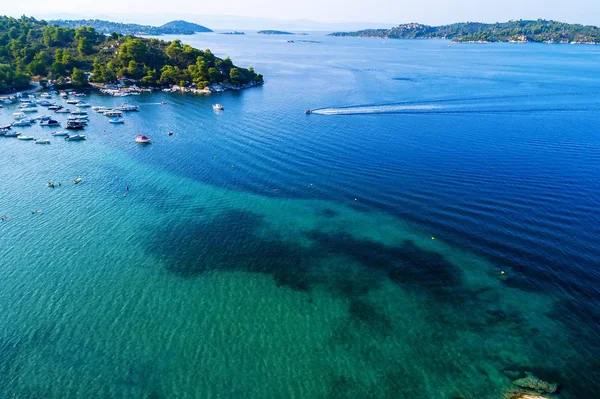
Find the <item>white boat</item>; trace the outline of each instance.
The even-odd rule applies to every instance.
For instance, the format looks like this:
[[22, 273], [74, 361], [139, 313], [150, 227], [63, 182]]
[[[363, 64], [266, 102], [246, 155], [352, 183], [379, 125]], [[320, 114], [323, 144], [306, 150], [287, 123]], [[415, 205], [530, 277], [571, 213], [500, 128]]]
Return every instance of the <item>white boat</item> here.
[[16, 138], [19, 140], [27, 141], [34, 140], [34, 137], [30, 136], [20, 135]]
[[78, 97], [86, 97], [86, 94], [82, 93], [73, 93], [72, 92], [73, 96]]
[[122, 112], [115, 110], [108, 110], [103, 112], [103, 115], [109, 117], [122, 117]]
[[224, 107], [220, 104], [215, 104], [212, 106], [214, 110], [219, 111], [225, 110], [224, 109]]
[[14, 102], [9, 98], [4, 98], [0, 101], [4, 104], [11, 104]]
[[33, 118], [30, 118], [31, 120], [36, 121], [43, 121], [51, 119], [50, 116], [46, 115], [40, 115]]
[[25, 103], [21, 104], [16, 108], [23, 110], [28, 109], [37, 109], [37, 106], [38, 105], [27, 102], [29, 103]]
[[13, 126], [30, 126], [31, 124], [31, 120], [27, 119], [24, 119], [17, 121], [13, 123]]
[[92, 106], [91, 109], [97, 112], [102, 112], [106, 110], [107, 110], [107, 108], [103, 106]]
[[123, 124], [124, 122], [124, 120], [120, 118], [113, 118], [109, 120], [109, 123], [118, 124]]
[[67, 98], [68, 96], [69, 95], [65, 92], [60, 92], [59, 95], [61, 98]]
[[63, 107], [59, 105], [55, 104], [52, 105], [47, 108], [50, 110], [52, 110], [56, 111], [62, 109]]
[[135, 143], [143, 144], [147, 144], [151, 143], [151, 139], [149, 137], [139, 134], [138, 135], [135, 140], [137, 142]]
[[59, 132], [55, 132], [50, 135], [54, 136], [58, 136], [56, 137], [65, 136], [69, 136], [69, 132], [65, 131], [57, 131]]
[[85, 111], [81, 111], [83, 110], [76, 109], [76, 110], [71, 112], [72, 115], [81, 116], [85, 116], [89, 114]]
[[125, 104], [124, 104], [119, 107], [116, 108], [116, 110], [124, 112], [128, 112], [137, 111], [139, 110], [139, 107], [137, 106]]
[[39, 138], [35, 140], [35, 144], [50, 144], [50, 141], [45, 139], [41, 139]]
[[6, 133], [5, 131], [4, 137], [17, 137], [21, 134], [20, 133], [12, 131], [7, 131]]
[[66, 103], [69, 104], [74, 105], [80, 102], [78, 101], [80, 100], [70, 99], [72, 100], [67, 100]]
[[70, 115], [67, 120], [69, 121], [73, 120], [82, 121], [86, 121], [87, 123], [88, 118], [89, 117], [85, 115], [81, 116], [76, 116]]
[[61, 124], [57, 121], [52, 119], [47, 119], [49, 120], [44, 120], [40, 122], [40, 126], [58, 126]]
[[17, 120], [21, 120], [25, 118], [26, 118], [26, 114], [22, 112], [16, 112], [18, 113], [13, 113], [13, 118]]
[[55, 111], [57, 113], [71, 113], [70, 109], [66, 109], [62, 108]]
[[41, 106], [48, 107], [52, 105], [53, 104], [49, 101], [45, 100], [38, 102], [37, 104]]
[[76, 141], [85, 140], [85, 135], [75, 134], [74, 135], [70, 135], [65, 137], [65, 140], [68, 141]]
[[92, 106], [88, 103], [83, 102], [80, 102], [76, 103], [77, 108], [78, 107], [81, 108], [91, 107]]

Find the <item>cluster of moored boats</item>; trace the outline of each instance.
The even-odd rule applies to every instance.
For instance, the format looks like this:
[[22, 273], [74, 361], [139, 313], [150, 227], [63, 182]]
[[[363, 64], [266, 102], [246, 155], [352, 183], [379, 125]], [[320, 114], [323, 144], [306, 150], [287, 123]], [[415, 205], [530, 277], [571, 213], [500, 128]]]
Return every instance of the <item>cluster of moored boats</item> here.
[[[89, 120], [88, 112], [84, 109], [89, 108], [109, 118], [109, 123], [116, 124], [124, 124], [123, 113], [139, 111], [139, 107], [135, 105], [124, 104], [114, 108], [109, 108], [101, 106], [94, 106], [82, 100], [86, 95], [82, 93], [66, 92], [41, 93], [38, 97], [31, 95], [25, 97], [18, 95], [14, 97], [0, 97], [0, 103], [8, 105], [18, 102], [17, 110], [12, 114], [14, 122], [0, 127], [0, 136], [9, 137], [16, 137], [20, 140], [33, 140], [40, 144], [50, 144], [49, 140], [29, 136], [13, 131], [13, 127], [24, 127], [36, 124], [49, 127], [62, 127], [67, 130], [51, 133], [55, 137], [63, 137], [67, 141], [77, 141], [86, 139], [84, 134], [73, 134], [67, 131], [82, 131], [87, 125]], [[32, 116], [33, 113], [37, 113], [41, 106], [57, 114], [68, 114], [67, 119], [63, 125], [54, 117], [47, 115], [40, 115]], [[77, 107], [72, 110], [59, 103], [51, 101], [56, 94], [68, 104]], [[136, 137], [136, 142], [143, 143], [149, 143], [150, 139], [144, 135], [143, 138]]]

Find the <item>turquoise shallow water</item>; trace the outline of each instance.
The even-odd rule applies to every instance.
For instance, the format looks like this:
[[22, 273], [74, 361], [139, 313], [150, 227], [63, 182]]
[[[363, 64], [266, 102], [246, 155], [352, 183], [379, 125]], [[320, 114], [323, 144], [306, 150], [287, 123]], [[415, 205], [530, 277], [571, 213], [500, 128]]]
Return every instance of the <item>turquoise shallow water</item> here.
[[[599, 390], [600, 353], [598, 296], [600, 250], [597, 244], [600, 166], [598, 48], [585, 46], [460, 46], [441, 41], [390, 41], [314, 38], [322, 43], [308, 44], [249, 34], [245, 37], [198, 35], [185, 40], [260, 71], [268, 78], [265, 87], [207, 97], [162, 93], [126, 98], [140, 107], [140, 113], [128, 114], [124, 125], [112, 125], [92, 111], [87, 142], [66, 142], [53, 138], [50, 147], [0, 137], [0, 212], [11, 217], [0, 225], [0, 397], [422, 398], [498, 398], [512, 385], [505, 370], [532, 371], [541, 378], [561, 383], [561, 398], [593, 398]], [[85, 101], [100, 105], [118, 105], [121, 100], [92, 94]], [[136, 133], [150, 134], [155, 143], [143, 148], [132, 143]], [[33, 127], [20, 130], [33, 136], [49, 136], [49, 128]], [[0, 122], [10, 121], [13, 108], [0, 109]], [[226, 111], [216, 114], [210, 106], [219, 101]], [[44, 186], [50, 180], [64, 183], [53, 190]], [[70, 182], [79, 175], [85, 180], [77, 186]], [[318, 110], [305, 117], [305, 108]]]

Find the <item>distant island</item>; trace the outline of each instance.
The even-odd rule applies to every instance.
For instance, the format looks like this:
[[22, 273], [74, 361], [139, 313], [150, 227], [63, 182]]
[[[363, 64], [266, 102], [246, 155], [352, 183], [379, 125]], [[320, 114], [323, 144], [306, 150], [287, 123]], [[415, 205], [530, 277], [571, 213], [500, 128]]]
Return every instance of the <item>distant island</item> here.
[[600, 44], [600, 29], [597, 27], [543, 20], [521, 20], [495, 24], [476, 23], [470, 22], [439, 26], [430, 26], [417, 23], [403, 24], [390, 29], [372, 29], [353, 32], [336, 32], [328, 36], [343, 36], [400, 39], [430, 39], [434, 38], [449, 39], [455, 42], [505, 42], [526, 43], [530, 42], [588, 44]]
[[93, 19], [87, 20], [56, 20], [50, 21], [50, 24], [76, 29], [81, 27], [88, 26], [93, 28], [97, 31], [105, 34], [109, 34], [114, 32], [127, 35], [137, 35], [156, 36], [168, 34], [191, 35], [195, 33], [199, 33], [212, 32], [212, 30], [201, 25], [179, 20], [169, 22], [161, 26], [153, 26], [128, 23], [120, 23]]
[[262, 30], [257, 32], [258, 34], [273, 35], [294, 35], [294, 33], [284, 31], [274, 30]]
[[222, 32], [219, 34], [226, 35], [245, 35], [245, 32], [231, 31], [233, 32]]
[[154, 38], [149, 39], [115, 33], [106, 35], [90, 27], [71, 28], [55, 26], [46, 22], [26, 17], [19, 18], [0, 17], [0, 93], [27, 88], [32, 79], [42, 84], [51, 83], [58, 87], [64, 86], [85, 87], [90, 81], [99, 85], [110, 84], [120, 81], [145, 87], [165, 88], [174, 86], [208, 90], [213, 87], [217, 90], [236, 89], [263, 84], [263, 77], [251, 68], [236, 67], [229, 58], [222, 59], [217, 57], [209, 50], [198, 50], [177, 40], [169, 42]]

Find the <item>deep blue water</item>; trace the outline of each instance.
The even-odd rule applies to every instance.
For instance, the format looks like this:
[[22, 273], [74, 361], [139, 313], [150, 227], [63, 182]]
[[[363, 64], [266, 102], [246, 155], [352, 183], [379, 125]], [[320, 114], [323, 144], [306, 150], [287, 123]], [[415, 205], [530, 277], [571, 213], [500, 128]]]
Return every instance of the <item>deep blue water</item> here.
[[[320, 43], [286, 43], [287, 37], [202, 34], [182, 39], [265, 75], [264, 87], [207, 96], [159, 93], [126, 98], [141, 110], [127, 116], [124, 126], [110, 125], [104, 117], [92, 114], [86, 143], [67, 143], [54, 138], [48, 147], [1, 137], [0, 212], [11, 217], [0, 225], [0, 275], [5, 287], [0, 297], [0, 396], [91, 397], [325, 397], [498, 398], [512, 385], [506, 370], [527, 371], [560, 384], [563, 398], [593, 398], [600, 389], [600, 245], [596, 242], [600, 234], [600, 47], [559, 45], [460, 45], [442, 41], [405, 41], [312, 37]], [[97, 105], [118, 105], [121, 100], [93, 94], [85, 100]], [[132, 143], [136, 133], [149, 134], [155, 142], [143, 148]], [[21, 128], [27, 134], [50, 137], [46, 127]], [[0, 110], [1, 124], [10, 120], [13, 106]], [[59, 180], [64, 186], [51, 190], [44, 183]], [[223, 103], [224, 112], [214, 113], [210, 104]], [[75, 187], [69, 182], [80, 175], [85, 181]]]

